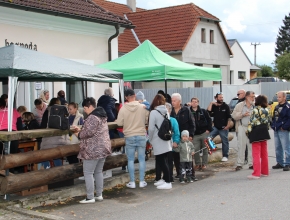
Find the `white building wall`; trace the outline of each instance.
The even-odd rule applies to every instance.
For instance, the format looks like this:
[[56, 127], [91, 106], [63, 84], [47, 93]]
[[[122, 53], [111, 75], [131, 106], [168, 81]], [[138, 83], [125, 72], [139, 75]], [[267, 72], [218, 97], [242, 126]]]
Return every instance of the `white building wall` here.
[[[36, 45], [38, 51], [60, 57], [79, 61], [80, 62], [92, 61], [92, 65], [100, 64], [108, 61], [108, 38], [114, 34], [115, 34], [115, 28], [111, 26], [65, 18], [26, 11], [2, 7], [0, 7], [0, 47], [4, 47], [6, 42], [20, 43]], [[97, 99], [103, 94], [104, 89], [108, 87], [109, 83], [92, 83], [92, 85], [87, 87], [91, 88], [91, 90], [87, 92]], [[65, 82], [59, 82], [49, 85], [46, 82], [44, 87], [50, 90], [51, 98], [61, 89], [65, 91], [66, 87]], [[113, 59], [118, 57], [118, 42], [117, 38], [112, 40], [112, 57]], [[31, 90], [31, 98], [33, 101], [35, 95], [32, 95], [34, 90]], [[118, 97], [118, 89], [115, 92], [116, 97]], [[31, 83], [31, 88], [34, 88], [34, 83]], [[121, 27], [120, 32], [125, 31]]]
[[[200, 21], [195, 29], [184, 50], [182, 56], [184, 62], [191, 63], [202, 64], [205, 66], [220, 65], [222, 70], [222, 83], [226, 84], [229, 83], [229, 77], [228, 77], [230, 73], [228, 68], [221, 67], [230, 65], [230, 55], [228, 47], [224, 39], [222, 34], [217, 25], [212, 21], [206, 22], [208, 21]], [[201, 42], [201, 31], [204, 27], [206, 31], [206, 43]], [[214, 44], [210, 43], [210, 30], [214, 30]], [[210, 83], [204, 83], [208, 85]]]
[[[245, 83], [248, 80], [250, 80], [250, 68], [251, 64], [244, 53], [241, 48], [237, 42], [235, 42], [231, 48], [233, 52], [234, 56], [234, 57], [230, 59], [230, 71], [233, 71], [232, 78], [232, 80], [233, 84], [237, 85], [241, 85]], [[243, 71], [246, 72], [246, 76], [245, 79], [239, 79], [238, 77], [238, 73], [239, 71]]]

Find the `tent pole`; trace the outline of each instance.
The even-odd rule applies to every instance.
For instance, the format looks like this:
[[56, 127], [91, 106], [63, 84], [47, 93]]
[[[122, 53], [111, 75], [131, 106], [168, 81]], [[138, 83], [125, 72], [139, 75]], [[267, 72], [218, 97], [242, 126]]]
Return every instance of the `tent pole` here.
[[220, 92], [222, 92], [222, 81], [220, 81]]
[[165, 96], [167, 93], [167, 80], [165, 78]]

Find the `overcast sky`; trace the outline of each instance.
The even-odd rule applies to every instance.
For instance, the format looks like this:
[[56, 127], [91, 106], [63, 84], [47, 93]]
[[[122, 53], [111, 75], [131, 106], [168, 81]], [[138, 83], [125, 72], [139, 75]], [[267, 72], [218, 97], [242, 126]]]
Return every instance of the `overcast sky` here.
[[[290, 9], [290, 0], [197, 0], [193, 1], [187, 0], [137, 0], [137, 7], [148, 9], [152, 9], [177, 5], [190, 3], [192, 2], [220, 19], [223, 30], [226, 35], [227, 39], [237, 39], [250, 59], [254, 64], [254, 48], [250, 43], [260, 43], [261, 45], [257, 46], [257, 64], [262, 64], [271, 65], [275, 58], [274, 53], [275, 47], [275, 43], [279, 28], [283, 23], [282, 21], [287, 13], [288, 16]], [[126, 4], [127, 0], [112, 0], [110, 1]]]

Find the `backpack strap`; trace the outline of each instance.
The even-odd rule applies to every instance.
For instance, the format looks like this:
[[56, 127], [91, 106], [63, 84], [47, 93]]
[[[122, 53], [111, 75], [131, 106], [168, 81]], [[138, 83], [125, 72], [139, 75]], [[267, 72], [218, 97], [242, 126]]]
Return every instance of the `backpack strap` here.
[[[168, 119], [167, 114], [163, 115], [159, 110], [155, 109], [156, 111], [160, 113], [163, 117], [165, 120], [165, 118]], [[155, 124], [155, 127], [159, 130], [158, 126]]]

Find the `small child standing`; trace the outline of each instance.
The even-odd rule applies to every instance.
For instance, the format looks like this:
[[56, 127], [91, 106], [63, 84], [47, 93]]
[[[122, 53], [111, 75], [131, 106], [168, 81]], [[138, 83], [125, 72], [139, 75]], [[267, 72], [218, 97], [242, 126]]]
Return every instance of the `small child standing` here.
[[189, 140], [189, 133], [187, 130], [183, 130], [181, 133], [181, 140], [177, 147], [173, 148], [175, 152], [179, 152], [180, 156], [180, 168], [179, 166], [180, 172], [180, 177], [179, 179], [180, 183], [185, 183], [184, 179], [186, 176], [187, 182], [193, 182], [194, 180], [194, 178], [192, 174], [192, 157], [194, 154], [194, 145]]

